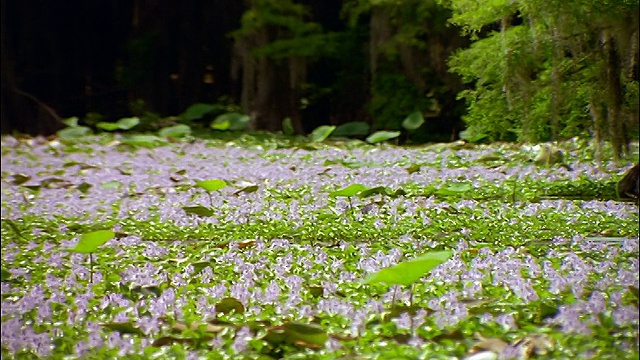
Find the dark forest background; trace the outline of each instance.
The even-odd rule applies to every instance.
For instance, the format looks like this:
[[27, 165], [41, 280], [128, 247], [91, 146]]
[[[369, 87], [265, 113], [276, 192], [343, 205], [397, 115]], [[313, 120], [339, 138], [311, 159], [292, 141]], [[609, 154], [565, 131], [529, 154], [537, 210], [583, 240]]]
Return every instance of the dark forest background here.
[[468, 139], [544, 141], [581, 135], [613, 140], [621, 154], [630, 134], [637, 136], [638, 1], [600, 2], [583, 1], [507, 3], [486, 8], [457, 0], [350, 1], [318, 0], [171, 1], [167, 0], [101, 1], [2, 1], [2, 133], [17, 131], [32, 134], [52, 134], [63, 126], [61, 119], [77, 115], [88, 126], [97, 121], [114, 121], [124, 117], [156, 114], [158, 119], [179, 114], [195, 103], [219, 104], [249, 114], [251, 130], [282, 131], [283, 118], [289, 118], [297, 133], [307, 133], [320, 125], [364, 121], [373, 129], [401, 130], [402, 119], [416, 110], [421, 112], [426, 122], [414, 135], [413, 141], [446, 141], [455, 139], [466, 126]]

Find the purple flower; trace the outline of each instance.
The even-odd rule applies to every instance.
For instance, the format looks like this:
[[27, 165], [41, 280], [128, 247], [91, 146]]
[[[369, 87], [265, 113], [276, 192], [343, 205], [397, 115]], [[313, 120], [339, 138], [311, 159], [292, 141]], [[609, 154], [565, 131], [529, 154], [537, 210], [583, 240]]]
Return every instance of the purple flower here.
[[494, 321], [495, 323], [500, 325], [507, 330], [513, 330], [518, 328], [518, 327], [514, 318], [511, 314], [501, 314], [496, 317], [495, 317]]
[[248, 348], [248, 341], [252, 338], [252, 334], [249, 327], [245, 326], [236, 331], [235, 335], [234, 340], [231, 346], [235, 353], [240, 353], [244, 351]]
[[615, 324], [622, 327], [622, 326], [633, 325], [637, 328], [639, 320], [639, 316], [637, 307], [630, 305], [622, 305], [613, 310], [612, 317]]

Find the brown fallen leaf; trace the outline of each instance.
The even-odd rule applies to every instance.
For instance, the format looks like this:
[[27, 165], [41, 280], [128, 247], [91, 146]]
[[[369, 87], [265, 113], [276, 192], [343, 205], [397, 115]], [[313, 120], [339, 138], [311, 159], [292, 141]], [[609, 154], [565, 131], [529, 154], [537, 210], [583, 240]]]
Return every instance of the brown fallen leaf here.
[[202, 325], [205, 331], [209, 333], [218, 333], [223, 331], [227, 327], [219, 325], [215, 325], [207, 322], [193, 322], [188, 324], [181, 322], [175, 322], [172, 326], [172, 330], [176, 332], [181, 332], [188, 329], [193, 331], [198, 330]]
[[531, 334], [515, 341], [512, 345], [522, 347], [524, 353], [529, 355], [529, 356], [534, 354], [539, 355], [546, 355], [549, 351], [553, 350], [554, 344], [554, 340], [546, 334]]
[[484, 338], [480, 333], [475, 333], [476, 339], [477, 337], [479, 341], [470, 348], [469, 353], [475, 353], [484, 350], [488, 350], [495, 353], [500, 354], [509, 344], [501, 339], [497, 338]]

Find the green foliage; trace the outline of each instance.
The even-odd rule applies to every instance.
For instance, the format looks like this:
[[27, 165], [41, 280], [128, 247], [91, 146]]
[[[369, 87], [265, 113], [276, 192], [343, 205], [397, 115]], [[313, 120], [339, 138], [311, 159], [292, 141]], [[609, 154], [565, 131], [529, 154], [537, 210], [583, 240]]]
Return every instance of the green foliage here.
[[424, 123], [424, 119], [423, 115], [421, 111], [415, 111], [409, 115], [403, 120], [402, 125], [403, 128], [411, 131], [414, 130], [418, 129]]
[[63, 122], [67, 127], [58, 131], [57, 134], [58, 137], [63, 140], [76, 140], [91, 134], [92, 132], [89, 127], [77, 125], [79, 120], [76, 116], [63, 120]]
[[188, 121], [198, 120], [203, 118], [207, 115], [211, 113], [219, 111], [219, 107], [213, 104], [198, 103], [190, 106], [183, 112], [180, 116], [183, 120]]
[[[637, 16], [634, 21], [626, 15], [638, 12], [638, 3], [619, 2], [606, 7], [599, 3], [577, 0], [563, 3], [560, 7], [544, 2], [512, 2], [496, 1], [488, 3], [471, 2], [464, 0], [441, 1], [454, 12], [450, 22], [459, 26], [475, 40], [469, 48], [460, 50], [448, 60], [450, 69], [473, 87], [460, 93], [459, 97], [467, 102], [468, 112], [464, 119], [469, 128], [461, 136], [474, 142], [486, 136], [489, 140], [514, 140], [538, 142], [596, 133], [608, 137], [606, 127], [595, 123], [594, 114], [602, 118], [603, 123], [618, 123], [625, 128], [636, 128], [625, 124], [627, 115], [616, 118], [607, 118], [611, 114], [601, 110], [613, 106], [613, 98], [606, 74], [616, 70], [610, 67], [607, 54], [598, 43], [610, 36], [617, 49], [621, 68], [638, 51], [628, 47], [627, 40], [637, 27]], [[622, 86], [622, 94], [624, 111], [637, 111], [638, 98], [633, 89], [627, 87], [630, 73], [622, 71], [619, 75]]]
[[330, 196], [335, 197], [343, 196], [344, 197], [349, 197], [354, 196], [363, 191], [367, 189], [368, 189], [365, 185], [359, 184], [352, 184], [342, 189], [337, 190], [329, 193]]
[[[49, 145], [3, 147], [3, 155], [18, 163], [3, 169], [2, 180], [9, 191], [31, 201], [3, 201], [2, 242], [3, 301], [31, 304], [5, 321], [20, 318], [23, 327], [45, 335], [56, 330], [47, 358], [73, 357], [74, 349], [91, 335], [104, 340], [121, 338], [133, 347], [133, 354], [119, 355], [120, 347], [96, 346], [82, 358], [185, 358], [188, 353], [206, 357], [340, 358], [355, 353], [374, 358], [465, 357], [475, 345], [474, 332], [511, 343], [532, 335], [549, 337], [557, 341], [547, 357], [561, 358], [597, 351], [622, 357], [638, 353], [635, 347], [620, 349], [615, 339], [633, 344], [638, 331], [633, 323], [620, 326], [613, 314], [624, 306], [637, 311], [638, 287], [603, 284], [602, 279], [634, 275], [638, 215], [634, 205], [593, 199], [615, 191], [617, 167], [607, 169], [613, 179], [603, 180], [597, 168], [578, 177], [560, 167], [544, 168], [545, 177], [536, 172], [530, 149], [509, 143], [477, 146], [450, 144], [413, 148], [375, 147], [364, 142], [314, 144], [315, 150], [281, 151], [291, 138], [275, 137], [247, 139], [236, 142], [195, 140], [198, 150], [185, 157], [185, 145], [172, 143], [160, 152], [173, 151], [185, 164], [156, 156], [159, 166], [142, 162], [128, 169], [101, 160], [111, 158], [111, 151], [133, 160], [150, 152], [145, 149], [96, 146], [96, 137], [62, 148], [52, 164], [35, 156]], [[228, 182], [238, 190], [218, 192], [215, 207], [184, 206], [204, 195], [193, 186], [214, 192], [225, 188], [220, 178], [194, 186], [188, 181], [166, 182], [166, 175], [192, 176], [191, 165], [210, 160], [210, 154], [238, 179]], [[590, 329], [598, 336], [571, 333], [547, 324], [561, 309], [593, 301], [599, 292], [604, 299], [619, 299], [617, 307], [607, 302]], [[76, 186], [49, 188], [63, 183], [17, 173], [28, 157], [41, 162], [24, 174], [56, 172], [55, 177], [77, 186], [77, 175], [95, 174], [100, 183], [119, 183], [117, 189], [88, 189], [86, 202], [79, 202]], [[298, 174], [312, 173], [318, 184], [295, 180], [296, 174], [255, 185], [243, 180], [256, 164], [280, 171], [294, 163]], [[81, 253], [100, 254], [93, 280], [85, 275], [85, 263], [67, 251], [48, 251], [69, 238], [69, 233], [83, 234]], [[556, 145], [576, 167], [591, 166], [585, 141]], [[550, 279], [556, 271], [563, 281], [582, 275], [583, 294], [570, 287], [551, 292]], [[79, 205], [80, 213], [69, 213], [66, 207], [37, 209], [50, 196]], [[168, 299], [182, 299], [178, 312], [150, 307]], [[33, 358], [34, 354], [4, 346], [3, 358]], [[509, 328], [497, 321], [481, 321], [480, 316], [496, 318], [508, 314], [517, 324]], [[104, 246], [113, 232], [100, 230], [114, 226], [127, 239]], [[33, 296], [40, 290], [66, 296], [54, 301]], [[143, 286], [129, 276], [142, 270], [151, 275]], [[473, 296], [462, 296], [469, 288], [470, 275], [481, 286]], [[525, 300], [519, 295], [523, 285], [540, 298]], [[451, 313], [443, 301], [455, 301], [464, 311]], [[52, 306], [46, 320], [40, 320], [41, 304]], [[82, 318], [75, 320], [69, 313], [87, 309]], [[136, 179], [156, 176], [163, 185]], [[245, 346], [240, 354], [233, 351], [242, 339]], [[160, 218], [169, 209], [173, 220]], [[159, 326], [151, 331], [145, 326], [150, 322]], [[510, 202], [515, 183], [517, 200]], [[509, 275], [498, 283], [494, 279], [501, 274]], [[297, 316], [311, 309], [314, 316]], [[216, 316], [201, 314], [207, 308]], [[116, 169], [126, 170], [127, 176], [121, 176]], [[212, 340], [220, 343], [211, 351]], [[362, 185], [380, 181], [380, 186]], [[411, 336], [418, 342], [406, 344]], [[432, 302], [445, 308], [432, 308]]]
[[290, 136], [295, 134], [295, 130], [293, 126], [292, 121], [290, 117], [286, 117], [283, 121], [282, 123], [283, 133]]
[[226, 181], [224, 180], [218, 179], [214, 179], [212, 180], [208, 180], [196, 181], [196, 185], [201, 188], [208, 192], [220, 190], [228, 185]]
[[370, 107], [370, 111], [375, 120], [374, 123], [376, 128], [392, 130], [398, 130], [402, 128], [402, 122], [406, 118], [406, 114], [412, 113], [416, 109], [427, 109], [431, 103], [411, 80], [400, 74], [382, 72], [375, 77], [372, 86], [372, 97]]
[[140, 119], [137, 117], [131, 117], [129, 118], [123, 118], [114, 123], [106, 122], [98, 122], [96, 125], [97, 128], [107, 131], [122, 130], [129, 130], [136, 126], [136, 125], [140, 124]]
[[304, 58], [313, 58], [332, 51], [335, 35], [323, 33], [321, 25], [307, 20], [310, 14], [308, 8], [301, 4], [297, 4], [289, 0], [272, 1], [264, 0], [252, 2], [252, 7], [243, 14], [240, 28], [230, 34], [236, 38], [244, 38], [259, 32], [269, 31], [276, 29], [283, 34], [265, 45], [251, 50], [255, 57], [267, 57], [275, 59], [282, 59], [299, 57]]
[[231, 112], [217, 116], [210, 125], [210, 128], [217, 130], [227, 130], [232, 131], [243, 130], [247, 127], [250, 120], [249, 116], [235, 112]]
[[312, 131], [312, 132], [309, 136], [310, 141], [315, 142], [321, 142], [328, 138], [336, 128], [336, 126], [332, 126], [324, 125], [318, 127]]
[[123, 144], [139, 147], [153, 148], [158, 146], [168, 144], [165, 140], [159, 137], [154, 135], [140, 134], [132, 134], [130, 135], [126, 135], [121, 138], [120, 141]]
[[380, 270], [368, 276], [362, 283], [368, 284], [383, 283], [390, 285], [397, 285], [408, 286], [414, 283], [437, 266], [448, 260], [454, 254], [450, 251], [441, 251], [437, 252], [430, 252], [418, 257]]
[[191, 135], [192, 131], [191, 127], [185, 124], [179, 124], [163, 128], [158, 131], [158, 135], [161, 137], [172, 138], [183, 138]]
[[401, 135], [400, 131], [377, 131], [368, 136], [366, 139], [367, 142], [373, 144], [382, 142], [396, 138]]
[[331, 134], [331, 136], [337, 136], [335, 137], [343, 136], [347, 137], [364, 136], [369, 134], [370, 129], [370, 125], [365, 122], [348, 122], [337, 126], [335, 130]]
[[115, 237], [115, 232], [108, 230], [100, 230], [88, 233], [82, 235], [79, 241], [74, 248], [69, 249], [68, 251], [79, 253], [94, 253], [98, 248], [109, 240]]

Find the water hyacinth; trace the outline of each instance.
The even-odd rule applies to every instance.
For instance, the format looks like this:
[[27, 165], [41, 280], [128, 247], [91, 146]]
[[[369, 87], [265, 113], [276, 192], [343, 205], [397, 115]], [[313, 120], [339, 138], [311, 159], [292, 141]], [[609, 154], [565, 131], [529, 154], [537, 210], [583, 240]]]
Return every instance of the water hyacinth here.
[[[433, 353], [462, 359], [473, 345], [473, 332], [514, 339], [536, 329], [553, 335], [560, 344], [553, 355], [566, 358], [565, 348], [585, 355], [596, 348], [612, 354], [637, 353], [638, 215], [634, 204], [612, 201], [543, 198], [545, 187], [562, 182], [600, 181], [622, 171], [611, 162], [597, 169], [576, 157], [568, 159], [574, 171], [506, 161], [519, 154], [516, 148], [501, 148], [505, 159], [491, 168], [478, 160], [495, 152], [493, 148], [431, 150], [365, 146], [352, 148], [323, 146], [317, 151], [271, 146], [244, 146], [197, 141], [150, 149], [129, 149], [105, 142], [73, 145], [73, 149], [55, 148], [43, 138], [26, 147], [13, 137], [4, 137], [2, 164], [2, 355], [9, 357], [79, 357], [112, 358], [180, 350], [185, 358], [279, 354], [330, 359], [354, 354], [375, 355], [390, 347], [403, 354]], [[434, 250], [451, 249], [453, 256], [408, 286], [361, 283], [366, 276]], [[91, 254], [69, 253], [81, 235], [96, 229], [110, 229], [118, 234]], [[402, 195], [331, 197], [330, 192], [354, 184], [404, 191]], [[210, 194], [195, 185], [196, 180], [221, 179], [229, 185]], [[606, 344], [601, 328], [627, 345], [620, 348]], [[449, 183], [471, 184], [469, 191], [443, 191]], [[201, 206], [211, 211], [212, 216], [189, 213], [184, 207]], [[522, 349], [511, 343], [499, 356], [509, 358]], [[446, 343], [458, 333], [465, 335], [452, 347]], [[248, 183], [258, 187], [251, 192], [243, 191]], [[413, 165], [420, 165], [417, 171], [406, 170]]]

